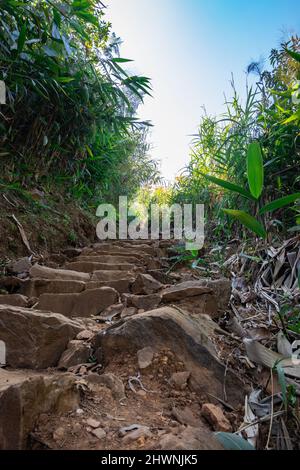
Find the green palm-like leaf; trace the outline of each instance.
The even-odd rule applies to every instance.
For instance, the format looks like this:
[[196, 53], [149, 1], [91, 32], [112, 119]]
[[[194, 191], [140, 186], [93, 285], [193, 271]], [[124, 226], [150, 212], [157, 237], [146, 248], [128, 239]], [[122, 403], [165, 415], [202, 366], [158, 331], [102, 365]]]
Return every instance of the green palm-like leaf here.
[[252, 216], [249, 214], [243, 211], [237, 210], [223, 209], [224, 212], [239, 221], [250, 230], [259, 236], [263, 238], [266, 238], [267, 234], [264, 228], [260, 222]]
[[294, 51], [287, 49], [286, 50], [286, 51], [288, 54], [289, 55], [295, 60], [298, 62], [300, 62], [300, 54]]
[[235, 434], [228, 433], [222, 432], [216, 432], [215, 435], [216, 439], [221, 443], [226, 450], [238, 450], [242, 451], [255, 450], [255, 448], [247, 441], [241, 437]]
[[220, 179], [211, 175], [205, 174], [203, 174], [204, 177], [215, 184], [228, 190], [238, 193], [244, 197], [250, 199], [254, 199], [254, 197], [247, 191], [243, 188], [239, 186], [225, 180]]
[[259, 142], [254, 142], [249, 145], [247, 156], [247, 171], [249, 188], [251, 193], [255, 199], [258, 199], [261, 195], [263, 189], [264, 179], [264, 173], [263, 160], [261, 148]]
[[275, 200], [261, 208], [260, 213], [260, 215], [262, 215], [269, 212], [272, 212], [278, 209], [293, 203], [299, 199], [300, 201], [300, 193], [295, 193], [276, 200]]

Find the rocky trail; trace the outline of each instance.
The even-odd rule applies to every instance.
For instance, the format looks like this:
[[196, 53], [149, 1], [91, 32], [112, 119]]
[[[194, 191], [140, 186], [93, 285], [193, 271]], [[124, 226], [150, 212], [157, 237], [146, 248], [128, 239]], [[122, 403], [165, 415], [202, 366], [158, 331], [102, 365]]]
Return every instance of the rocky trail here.
[[45, 259], [24, 258], [9, 265], [10, 275], [1, 279], [0, 312], [0, 339], [6, 345], [6, 362], [0, 370], [0, 449], [157, 449], [174, 450], [221, 449], [220, 445], [214, 436], [213, 431], [237, 431], [247, 386], [239, 374], [231, 370], [226, 361], [220, 360], [219, 345], [230, 333], [223, 331], [217, 322], [225, 312], [231, 296], [231, 282], [224, 278], [212, 279], [198, 278], [186, 269], [168, 275], [169, 257], [174, 251], [173, 242], [161, 241], [149, 242], [121, 241], [91, 245], [83, 249], [69, 249]]

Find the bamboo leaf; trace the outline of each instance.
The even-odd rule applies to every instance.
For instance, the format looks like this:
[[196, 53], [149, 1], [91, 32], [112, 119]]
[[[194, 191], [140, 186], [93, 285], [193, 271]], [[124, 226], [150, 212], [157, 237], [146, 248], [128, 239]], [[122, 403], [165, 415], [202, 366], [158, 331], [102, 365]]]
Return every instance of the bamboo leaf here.
[[254, 197], [247, 191], [243, 188], [230, 182], [218, 178], [207, 174], [202, 174], [205, 178], [217, 185], [224, 188], [225, 189], [238, 193], [244, 197], [250, 199], [254, 199]]
[[294, 51], [287, 49], [286, 50], [287, 54], [298, 62], [300, 62], [300, 54]]
[[288, 205], [298, 200], [299, 199], [300, 201], [300, 193], [296, 193], [277, 199], [266, 205], [260, 209], [260, 215], [264, 214], [268, 212], [272, 212], [278, 209]]
[[251, 193], [255, 199], [258, 199], [261, 195], [263, 189], [264, 179], [264, 170], [262, 153], [261, 148], [259, 142], [254, 142], [249, 145], [247, 156], [247, 171], [249, 188]]
[[250, 230], [259, 236], [263, 238], [266, 238], [267, 234], [262, 224], [249, 214], [243, 211], [237, 210], [223, 209], [224, 212], [239, 221]]
[[276, 366], [276, 371], [278, 376], [278, 380], [282, 393], [283, 402], [286, 408], [287, 406], [287, 386], [285, 377], [285, 373], [283, 367], [282, 367], [279, 362]]
[[111, 62], [116, 63], [123, 63], [132, 62], [132, 60], [131, 59], [119, 58], [113, 58], [112, 57]]
[[18, 53], [20, 54], [22, 51], [25, 43], [26, 37], [26, 33], [27, 29], [26, 24], [23, 24], [19, 34], [17, 46]]

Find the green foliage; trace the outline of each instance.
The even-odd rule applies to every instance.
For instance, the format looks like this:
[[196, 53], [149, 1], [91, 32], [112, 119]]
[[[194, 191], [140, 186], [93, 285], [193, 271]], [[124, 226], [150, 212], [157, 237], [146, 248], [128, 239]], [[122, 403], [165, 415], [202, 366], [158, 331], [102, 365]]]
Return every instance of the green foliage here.
[[[299, 61], [300, 41], [296, 36], [278, 50], [272, 50], [270, 60], [272, 67], [271, 71], [263, 71], [260, 63], [251, 63], [247, 72], [257, 76], [256, 86], [248, 88], [244, 104], [238, 95], [232, 79], [233, 98], [226, 101], [226, 111], [219, 119], [205, 114], [202, 118], [197, 135], [194, 139], [190, 163], [182, 175], [175, 183], [173, 200], [177, 202], [196, 202], [205, 204], [206, 210], [207, 230], [217, 238], [231, 238], [239, 234], [233, 232], [235, 228], [234, 221], [238, 220], [255, 234], [264, 238], [271, 231], [282, 229], [296, 232], [300, 229], [299, 204], [300, 189], [299, 132], [300, 115], [299, 102], [299, 90], [300, 66]], [[278, 211], [281, 222], [272, 219], [274, 211]], [[287, 206], [292, 206], [287, 210], [283, 210]], [[233, 219], [228, 221], [228, 214]]]
[[263, 238], [266, 238], [266, 232], [262, 224], [249, 214], [244, 211], [225, 209], [224, 208], [224, 212], [229, 215], [233, 217], [239, 221], [250, 230], [259, 236]]
[[263, 189], [264, 181], [264, 172], [263, 159], [260, 144], [256, 141], [249, 145], [248, 149], [247, 158], [247, 171], [248, 183], [250, 191], [253, 197], [257, 200], [261, 195]]
[[[263, 158], [262, 157], [260, 146], [257, 142], [254, 142], [249, 145], [247, 156], [247, 166], [248, 184], [252, 195], [255, 199], [259, 199], [263, 189], [264, 181]], [[236, 210], [224, 209], [224, 212], [238, 220], [246, 227], [257, 235], [266, 239], [267, 233], [262, 224], [251, 215], [244, 211]], [[287, 196], [272, 202], [261, 208], [259, 212], [260, 215], [270, 212], [288, 205], [300, 199], [300, 193], [295, 193], [295, 194]], [[247, 193], [244, 195], [240, 188], [236, 191], [236, 186], [226, 182], [210, 177], [210, 179], [220, 186], [233, 191], [238, 192], [244, 196], [248, 197]]]
[[141, 159], [145, 171], [135, 173], [135, 179], [131, 178], [129, 190], [133, 191], [146, 180], [157, 177], [156, 165], [146, 157], [146, 124], [136, 118], [135, 113], [145, 94], [150, 94], [150, 82], [148, 78], [132, 75], [125, 67], [130, 60], [120, 58], [118, 51], [119, 39], [110, 31], [111, 25], [105, 21], [102, 3], [95, 0], [21, 0], [0, 0], [0, 79], [5, 80], [7, 91], [7, 105], [1, 107], [0, 135], [0, 171], [10, 181], [20, 181], [22, 185], [60, 186], [73, 197], [95, 200], [108, 192], [113, 193], [116, 181], [122, 180], [122, 170], [132, 172], [134, 165]]

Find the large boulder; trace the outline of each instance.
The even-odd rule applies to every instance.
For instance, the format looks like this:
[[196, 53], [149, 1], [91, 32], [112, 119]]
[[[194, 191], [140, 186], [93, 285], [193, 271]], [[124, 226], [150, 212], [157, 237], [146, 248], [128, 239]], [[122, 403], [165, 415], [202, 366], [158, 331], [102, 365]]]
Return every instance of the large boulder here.
[[209, 393], [219, 397], [223, 397], [224, 387], [224, 379], [226, 375], [226, 390], [231, 403], [240, 403], [244, 396], [244, 386], [237, 376], [229, 370], [225, 373], [225, 366], [219, 361], [213, 340], [218, 326], [208, 315], [193, 317], [180, 309], [165, 306], [161, 308], [144, 313], [139, 314], [117, 323], [106, 330], [97, 334], [94, 340], [94, 346], [102, 348], [104, 356], [107, 361], [115, 354], [121, 354], [129, 352], [134, 355], [139, 350], [148, 346], [156, 350], [170, 348], [185, 365], [185, 369], [190, 372], [189, 386], [205, 397]]
[[86, 290], [80, 293], [70, 294], [43, 294], [40, 296], [37, 308], [41, 310], [51, 310], [49, 311], [60, 313], [68, 317], [88, 317], [98, 315], [109, 306], [117, 302], [119, 297], [118, 293], [115, 289], [108, 287], [103, 287], [96, 289]]
[[59, 414], [74, 410], [78, 407], [80, 397], [75, 382], [75, 377], [68, 374], [41, 375], [30, 371], [7, 371], [0, 368], [0, 450], [21, 450], [27, 448], [27, 439], [29, 434], [34, 428], [40, 414], [44, 413]]
[[24, 368], [41, 369], [56, 366], [62, 353], [66, 348], [68, 343], [83, 329], [78, 324], [59, 314], [48, 312], [43, 312], [26, 308], [16, 307], [4, 305], [0, 305], [0, 340], [5, 342], [6, 348], [6, 362], [8, 366], [15, 368]]

